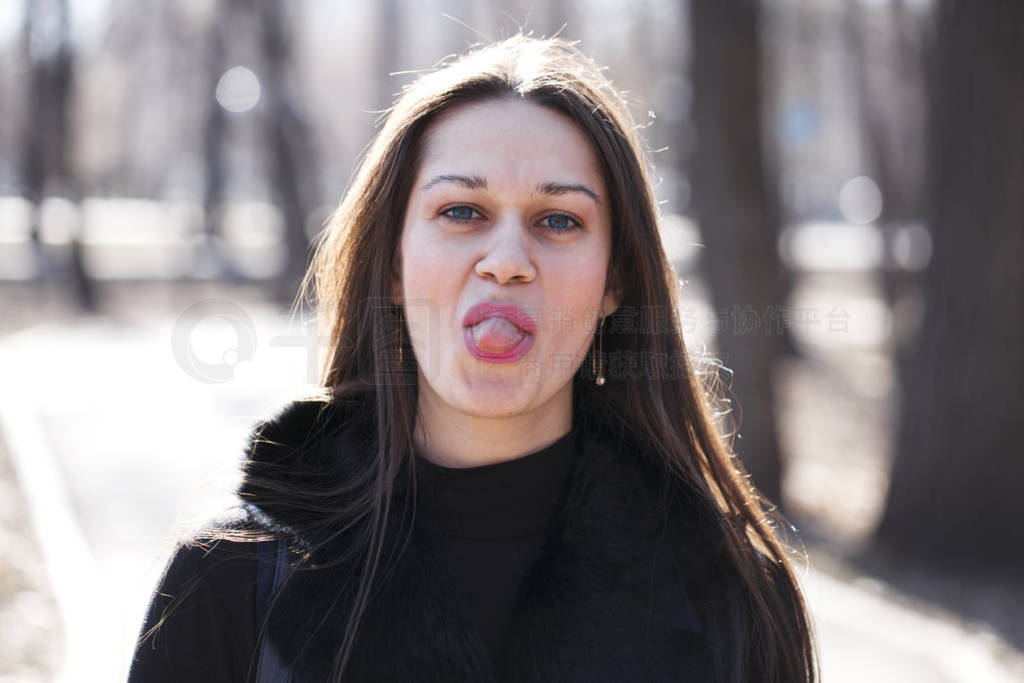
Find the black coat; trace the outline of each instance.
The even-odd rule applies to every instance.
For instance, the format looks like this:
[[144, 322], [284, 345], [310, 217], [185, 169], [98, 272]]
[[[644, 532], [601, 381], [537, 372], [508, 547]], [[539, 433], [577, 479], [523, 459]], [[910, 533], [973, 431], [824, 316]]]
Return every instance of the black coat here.
[[[452, 577], [439, 560], [430, 527], [413, 520], [410, 540], [382, 590], [375, 594], [363, 617], [346, 679], [357, 681], [560, 681], [711, 681], [732, 654], [720, 622], [724, 611], [740, 590], [721, 554], [721, 535], [686, 491], [640, 453], [613, 448], [608, 441], [584, 434], [584, 446], [559, 515], [542, 555], [524, 578], [503, 662], [491, 662]], [[342, 638], [360, 564], [342, 556], [352, 537], [324, 524], [320, 531], [296, 532], [297, 528], [315, 529], [319, 512], [283, 502], [268, 484], [290, 486], [329, 501], [372, 452], [373, 433], [338, 406], [296, 401], [253, 432], [239, 495], [263, 512], [251, 516], [247, 524], [274, 532], [300, 548], [317, 548], [311, 560], [325, 567], [295, 572], [270, 613], [267, 637], [294, 670], [295, 681], [324, 681]], [[401, 488], [391, 505], [401, 512], [410, 493]], [[390, 525], [390, 541], [401, 537], [402, 513]]]

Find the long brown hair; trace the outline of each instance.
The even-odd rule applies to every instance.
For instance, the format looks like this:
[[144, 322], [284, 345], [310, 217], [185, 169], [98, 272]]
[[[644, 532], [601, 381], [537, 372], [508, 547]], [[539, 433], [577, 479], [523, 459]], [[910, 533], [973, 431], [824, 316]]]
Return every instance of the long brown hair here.
[[[621, 293], [620, 307], [605, 320], [602, 360], [610, 380], [599, 388], [585, 376], [595, 359], [588, 355], [574, 381], [574, 414], [644, 448], [663, 466], [666, 481], [676, 479], [711, 512], [724, 540], [725, 557], [744, 589], [732, 602], [723, 633], [737, 648], [721, 680], [814, 681], [817, 676], [810, 624], [804, 602], [778, 533], [780, 518], [752, 486], [713, 418], [714, 393], [693, 368], [680, 331], [677, 307], [678, 283], [661, 245], [646, 153], [627, 105], [601, 69], [564, 39], [536, 39], [520, 35], [475, 50], [418, 79], [404, 90], [385, 120], [344, 199], [327, 224], [303, 285], [303, 293], [312, 293], [328, 343], [320, 381], [330, 401], [367, 400], [374, 404], [377, 453], [353, 488], [349, 506], [321, 518], [320, 522], [364, 529], [357, 552], [364, 567], [354, 606], [334, 663], [334, 680], [341, 679], [375, 580], [388, 570], [384, 535], [394, 492], [412, 455], [417, 402], [415, 360], [400, 308], [391, 303], [390, 289], [398, 264], [395, 259], [424, 131], [443, 112], [464, 103], [496, 98], [523, 98], [568, 115], [589, 138], [601, 165], [612, 205], [613, 245], [608, 281]], [[645, 359], [640, 368], [631, 359]]]

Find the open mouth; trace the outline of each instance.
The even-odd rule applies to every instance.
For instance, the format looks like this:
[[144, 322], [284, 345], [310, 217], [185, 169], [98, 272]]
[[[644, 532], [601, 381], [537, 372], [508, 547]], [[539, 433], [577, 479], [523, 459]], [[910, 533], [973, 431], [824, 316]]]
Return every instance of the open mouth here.
[[516, 306], [496, 304], [485, 302], [475, 306], [469, 310], [464, 318], [464, 339], [468, 352], [479, 360], [488, 362], [509, 363], [523, 357], [529, 350], [535, 339], [536, 324], [530, 316]]

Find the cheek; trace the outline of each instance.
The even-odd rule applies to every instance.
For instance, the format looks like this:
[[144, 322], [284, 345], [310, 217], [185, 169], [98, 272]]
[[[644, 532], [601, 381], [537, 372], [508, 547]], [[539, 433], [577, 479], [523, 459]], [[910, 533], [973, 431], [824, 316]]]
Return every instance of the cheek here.
[[601, 266], [607, 261], [598, 254], [591, 259], [564, 265], [559, 274], [550, 284], [548, 302], [550, 319], [559, 345], [568, 345], [574, 349], [587, 343], [599, 314], [604, 294], [606, 269]]
[[598, 308], [603, 297], [606, 284], [606, 276], [608, 261], [607, 255], [599, 253], [585, 259], [581, 259], [577, 262], [567, 266], [562, 271], [562, 281], [558, 287], [580, 308], [592, 311]]
[[452, 278], [454, 256], [451, 249], [445, 250], [437, 239], [431, 239], [425, 234], [425, 230], [414, 225], [406, 227], [401, 244], [402, 257], [401, 264], [405, 296], [415, 298], [432, 298], [449, 285]]
[[435, 371], [442, 356], [441, 349], [450, 343], [444, 336], [449, 334], [447, 322], [453, 315], [458, 299], [459, 276], [457, 260], [451, 249], [446, 249], [414, 226], [408, 226], [402, 241], [402, 285], [404, 297], [406, 319], [413, 348], [422, 369], [429, 374]]

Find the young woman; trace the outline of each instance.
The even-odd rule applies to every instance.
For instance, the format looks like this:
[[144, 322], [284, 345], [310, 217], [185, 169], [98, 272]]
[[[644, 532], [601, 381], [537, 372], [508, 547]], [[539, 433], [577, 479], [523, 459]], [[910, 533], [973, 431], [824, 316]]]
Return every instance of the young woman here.
[[676, 281], [662, 249], [641, 141], [619, 95], [597, 66], [566, 42], [518, 36], [475, 51], [413, 83], [398, 100], [322, 239], [309, 276], [330, 341], [319, 398], [295, 402], [253, 429], [236, 509], [178, 547], [155, 593], [129, 680], [467, 681], [814, 681], [816, 668], [806, 607], [766, 508], [714, 427], [708, 396], [687, 357], [676, 314]]

